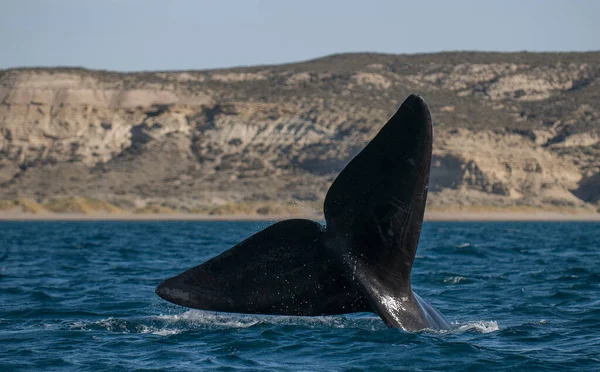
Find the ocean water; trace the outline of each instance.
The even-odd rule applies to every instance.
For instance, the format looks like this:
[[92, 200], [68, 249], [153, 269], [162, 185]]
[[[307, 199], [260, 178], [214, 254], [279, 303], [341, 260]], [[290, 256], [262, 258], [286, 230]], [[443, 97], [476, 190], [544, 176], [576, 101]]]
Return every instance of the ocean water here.
[[198, 264], [223, 251], [249, 235], [269, 225], [265, 222], [0, 222], [0, 371], [24, 370], [158, 370], [181, 371], [204, 369], [227, 370], [358, 370], [600, 370], [600, 223], [453, 223], [425, 222], [412, 276], [414, 290], [440, 310], [454, 324], [454, 330], [411, 333], [387, 328], [375, 314], [366, 313], [327, 317], [258, 316], [194, 311], [165, 302], [154, 294], [154, 287], [162, 280]]

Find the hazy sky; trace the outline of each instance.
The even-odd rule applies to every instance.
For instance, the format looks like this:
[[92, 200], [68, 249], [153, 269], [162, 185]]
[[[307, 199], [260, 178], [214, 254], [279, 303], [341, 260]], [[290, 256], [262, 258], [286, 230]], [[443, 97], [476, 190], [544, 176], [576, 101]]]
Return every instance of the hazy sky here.
[[335, 0], [218, 0], [212, 1], [190, 0], [0, 0], [0, 68], [23, 66], [77, 66], [121, 71], [195, 69], [290, 62], [350, 51], [369, 51], [391, 53], [433, 52], [442, 50], [561, 51], [600, 50], [600, 0], [445, 0], [431, 1], [373, 0], [367, 1]]

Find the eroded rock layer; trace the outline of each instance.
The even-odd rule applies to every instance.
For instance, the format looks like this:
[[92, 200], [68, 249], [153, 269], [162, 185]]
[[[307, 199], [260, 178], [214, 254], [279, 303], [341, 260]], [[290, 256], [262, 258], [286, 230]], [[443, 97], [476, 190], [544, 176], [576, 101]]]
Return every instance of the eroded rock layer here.
[[107, 201], [126, 209], [142, 208], [150, 203], [191, 212], [204, 206], [269, 201], [284, 203], [313, 202], [318, 205], [333, 178], [379, 129], [409, 93], [419, 93], [427, 99], [433, 113], [436, 135], [430, 192], [431, 207], [476, 206], [565, 206], [592, 211], [600, 206], [600, 52], [586, 53], [448, 53], [417, 55], [344, 54], [296, 64], [207, 71], [123, 73], [64, 68], [52, 69], [13, 69], [0, 71], [0, 199], [26, 198], [44, 203], [52, 199], [79, 197]]

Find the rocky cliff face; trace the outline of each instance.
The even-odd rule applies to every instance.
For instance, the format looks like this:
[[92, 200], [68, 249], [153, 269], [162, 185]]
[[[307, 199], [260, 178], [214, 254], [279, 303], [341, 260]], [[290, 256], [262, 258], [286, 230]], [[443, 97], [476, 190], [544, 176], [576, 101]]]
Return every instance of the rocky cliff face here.
[[448, 53], [402, 56], [367, 54], [338, 55], [298, 64], [207, 71], [120, 73], [74, 69], [14, 69], [0, 71], [0, 199], [30, 198], [41, 202], [73, 196], [105, 200], [132, 210], [153, 202], [184, 211], [233, 202], [277, 201], [283, 203], [321, 201], [337, 172], [369, 141], [409, 93], [420, 93], [429, 102], [435, 123], [435, 140], [429, 206], [453, 208], [459, 206], [565, 206], [595, 211], [600, 201], [600, 52], [559, 54], [501, 53]]

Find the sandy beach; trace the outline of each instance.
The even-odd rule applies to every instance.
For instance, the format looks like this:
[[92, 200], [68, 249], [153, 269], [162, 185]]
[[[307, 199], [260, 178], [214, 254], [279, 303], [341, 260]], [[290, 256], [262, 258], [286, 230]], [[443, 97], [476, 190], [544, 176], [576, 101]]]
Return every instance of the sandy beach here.
[[[37, 214], [17, 212], [1, 212], [0, 221], [277, 221], [292, 218], [306, 218], [316, 220], [322, 220], [319, 216], [262, 215], [217, 215], [184, 213], [146, 214], [124, 213], [92, 213], [88, 214], [78, 213], [41, 213]], [[563, 213], [542, 211], [538, 212], [440, 212], [434, 211], [425, 214], [425, 221], [600, 221], [600, 214], [595, 213]]]

